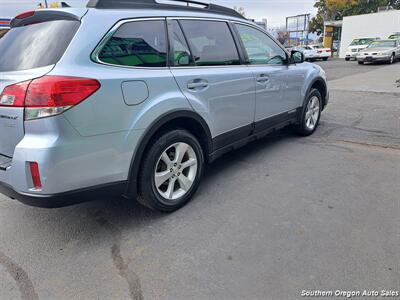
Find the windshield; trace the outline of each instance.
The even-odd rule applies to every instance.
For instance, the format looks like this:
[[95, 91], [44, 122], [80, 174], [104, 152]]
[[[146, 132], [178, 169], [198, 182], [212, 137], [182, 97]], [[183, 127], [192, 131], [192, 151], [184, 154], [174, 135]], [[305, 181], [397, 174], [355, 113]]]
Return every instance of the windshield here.
[[374, 39], [356, 39], [349, 45], [352, 46], [365, 45], [369, 45], [373, 40]]
[[392, 48], [396, 47], [396, 43], [393, 39], [393, 41], [376, 41], [370, 44], [368, 48]]
[[0, 72], [27, 70], [28, 69], [37, 68], [56, 64], [63, 54], [68, 46], [79, 27], [80, 22], [76, 21], [57, 20], [55, 21], [45, 22], [26, 26], [13, 28], [4, 35], [0, 40]]

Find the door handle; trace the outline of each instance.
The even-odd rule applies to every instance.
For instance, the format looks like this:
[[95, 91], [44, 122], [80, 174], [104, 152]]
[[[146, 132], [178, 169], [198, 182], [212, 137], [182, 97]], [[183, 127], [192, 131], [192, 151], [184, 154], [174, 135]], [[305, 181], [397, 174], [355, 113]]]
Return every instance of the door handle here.
[[188, 89], [193, 90], [198, 90], [206, 88], [209, 86], [208, 82], [204, 80], [195, 80], [188, 82], [187, 87]]
[[270, 80], [269, 76], [265, 74], [262, 74], [257, 77], [257, 82], [260, 83], [265, 83], [269, 81]]

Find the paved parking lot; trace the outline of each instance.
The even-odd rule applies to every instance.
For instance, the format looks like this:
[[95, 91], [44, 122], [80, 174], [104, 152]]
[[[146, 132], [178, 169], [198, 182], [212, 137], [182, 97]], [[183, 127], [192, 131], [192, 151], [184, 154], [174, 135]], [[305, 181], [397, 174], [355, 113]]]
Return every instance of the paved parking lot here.
[[[321, 125], [316, 134], [308, 138], [299, 138], [284, 130], [223, 157], [209, 167], [198, 193], [193, 202], [174, 214], [166, 215], [153, 213], [135, 204], [115, 200], [96, 202], [55, 210], [28, 207], [0, 196], [0, 299], [299, 299], [302, 290], [365, 290], [400, 289], [400, 89], [395, 87], [396, 74], [400, 74], [400, 63], [394, 65], [360, 66], [356, 63], [337, 60], [319, 63], [326, 69], [332, 89], [330, 106], [323, 115]], [[355, 85], [345, 84], [351, 80]]]

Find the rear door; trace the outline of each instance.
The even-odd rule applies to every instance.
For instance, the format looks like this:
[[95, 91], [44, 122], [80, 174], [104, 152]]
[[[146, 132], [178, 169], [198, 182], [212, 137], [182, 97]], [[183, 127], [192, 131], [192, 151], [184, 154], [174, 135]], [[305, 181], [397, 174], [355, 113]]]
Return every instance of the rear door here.
[[227, 22], [214, 20], [189, 19], [175, 20], [170, 19], [169, 24], [171, 40], [173, 65], [171, 70], [182, 91], [193, 107], [208, 123], [212, 134], [215, 138], [215, 147], [219, 148], [251, 134], [255, 110], [255, 82], [251, 71], [246, 65], [241, 65], [238, 50]]
[[63, 54], [79, 27], [80, 22], [75, 20], [54, 20], [52, 21], [42, 22], [31, 24], [25, 24], [19, 27], [14, 27], [0, 39], [0, 155], [12, 157], [16, 146], [22, 139], [24, 135], [24, 103], [25, 93], [31, 79], [40, 77], [48, 73]]

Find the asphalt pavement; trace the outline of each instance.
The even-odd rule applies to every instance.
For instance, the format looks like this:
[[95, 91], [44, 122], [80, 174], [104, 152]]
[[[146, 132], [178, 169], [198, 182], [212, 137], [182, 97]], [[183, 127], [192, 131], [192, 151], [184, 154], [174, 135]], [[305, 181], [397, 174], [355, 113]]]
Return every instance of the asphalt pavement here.
[[[32, 208], [0, 196], [0, 299], [248, 299], [300, 299], [303, 290], [400, 290], [400, 88], [384, 91], [400, 77], [400, 63], [393, 65], [360, 66], [356, 63], [336, 60], [318, 63], [326, 69], [332, 90], [329, 107], [323, 114], [320, 127], [312, 137], [300, 138], [284, 130], [222, 157], [209, 167], [198, 193], [190, 204], [172, 215], [154, 213], [134, 203], [114, 199], [52, 210]], [[346, 78], [355, 84], [343, 84]]]

